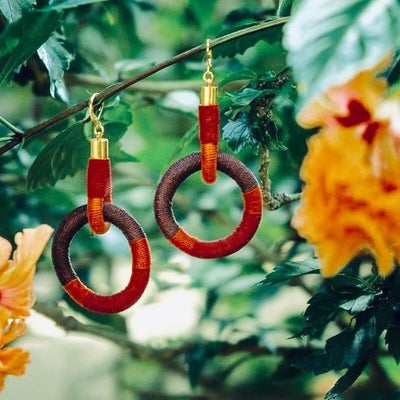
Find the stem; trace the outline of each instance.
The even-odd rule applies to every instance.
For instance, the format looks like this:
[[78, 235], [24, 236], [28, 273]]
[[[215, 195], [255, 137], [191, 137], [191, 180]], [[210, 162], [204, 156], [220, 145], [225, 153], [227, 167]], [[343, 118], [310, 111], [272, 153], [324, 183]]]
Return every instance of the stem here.
[[[188, 80], [184, 81], [180, 80], [162, 81], [157, 80], [155, 81], [144, 81], [138, 82], [133, 86], [127, 88], [126, 92], [137, 92], [155, 94], [164, 94], [176, 90], [186, 90], [199, 92], [204, 83], [204, 82], [198, 79], [194, 80]], [[85, 74], [75, 74], [68, 73], [64, 75], [65, 84], [69, 87], [75, 86], [82, 87], [80, 86], [97, 88], [102, 87], [107, 87], [115, 83], [115, 81], [105, 80], [102, 78], [95, 75]], [[238, 90], [244, 86], [249, 80], [238, 80], [236, 81], [230, 82], [224, 85], [224, 90], [229, 91], [233, 91]]]
[[261, 166], [259, 171], [263, 195], [263, 199], [264, 207], [269, 211], [277, 210], [279, 208], [284, 205], [300, 199], [301, 197], [301, 193], [288, 194], [286, 193], [271, 193], [271, 181], [269, 177], [270, 154], [268, 149], [262, 145], [261, 150]]
[[4, 118], [0, 116], [0, 123], [8, 128], [9, 130], [18, 135], [23, 135], [24, 133], [23, 131], [16, 127], [14, 125]]
[[[189, 80], [187, 81], [178, 80], [174, 81], [148, 81], [138, 82], [133, 86], [126, 89], [129, 92], [142, 92], [160, 94], [168, 93], [175, 90], [184, 90], [199, 91], [202, 85], [204, 85], [202, 81], [198, 80]], [[69, 87], [74, 86], [81, 86], [98, 88], [110, 86], [114, 82], [104, 80], [104, 79], [95, 75], [85, 74], [71, 74], [69, 73], [64, 76], [66, 85]]]
[[[206, 50], [206, 44], [202, 44], [172, 57], [134, 76], [113, 85], [100, 92], [96, 97], [96, 106], [100, 105], [104, 101], [136, 83], [166, 68], [190, 57]], [[13, 139], [0, 148], [0, 156], [16, 146], [24, 140], [31, 138], [40, 132], [77, 113], [88, 107], [88, 99], [50, 118], [27, 130], [24, 135], [15, 136]], [[210, 47], [214, 48], [226, 43], [248, 35], [286, 23], [290, 17], [278, 18], [272, 21], [268, 21], [230, 33], [226, 35], [210, 41]]]

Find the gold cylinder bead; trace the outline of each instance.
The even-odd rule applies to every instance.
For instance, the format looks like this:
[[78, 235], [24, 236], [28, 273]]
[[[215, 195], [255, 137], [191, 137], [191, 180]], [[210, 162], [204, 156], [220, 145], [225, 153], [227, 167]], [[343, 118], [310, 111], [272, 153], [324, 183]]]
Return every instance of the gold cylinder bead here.
[[97, 139], [98, 138], [92, 138], [90, 141], [91, 154], [91, 158], [96, 159], [105, 159], [109, 158], [109, 152], [108, 139], [101, 138]]
[[200, 99], [200, 104], [203, 105], [216, 105], [217, 103], [217, 98], [218, 88], [215, 86], [203, 86], [202, 88], [201, 86]]

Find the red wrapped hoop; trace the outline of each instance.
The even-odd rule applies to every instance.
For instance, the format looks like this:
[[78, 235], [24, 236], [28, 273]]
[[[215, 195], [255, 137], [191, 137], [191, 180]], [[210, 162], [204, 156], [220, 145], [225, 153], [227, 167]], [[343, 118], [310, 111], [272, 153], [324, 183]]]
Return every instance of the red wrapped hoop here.
[[101, 159], [89, 158], [87, 166], [87, 208], [88, 222], [92, 231], [97, 234], [105, 234], [109, 229], [111, 224], [105, 222], [103, 214], [103, 207], [105, 203], [112, 203], [112, 197], [111, 163], [109, 158]]
[[203, 241], [185, 232], [178, 224], [174, 216], [172, 208], [172, 199], [178, 187], [188, 176], [201, 169], [201, 154], [197, 152], [188, 155], [171, 165], [162, 178], [157, 188], [154, 205], [156, 221], [165, 237], [176, 247], [186, 253], [199, 258], [219, 258], [232, 254], [247, 244], [256, 232], [262, 216], [262, 194], [261, 189], [254, 175], [244, 164], [227, 154], [219, 153], [217, 159], [217, 168], [235, 180], [241, 189], [244, 202], [244, 208], [241, 222], [231, 234], [222, 239], [211, 241]]
[[130, 307], [140, 298], [144, 291], [149, 279], [151, 261], [150, 248], [145, 234], [138, 222], [124, 210], [111, 204], [105, 203], [103, 209], [105, 220], [110, 222], [120, 229], [128, 241], [132, 257], [132, 274], [127, 286], [119, 292], [111, 295], [102, 295], [93, 291], [83, 284], [77, 276], [70, 259], [69, 253], [70, 243], [75, 235], [88, 221], [86, 210], [86, 205], [77, 208], [70, 212], [61, 223], [55, 234], [52, 246], [52, 256], [56, 274], [64, 289], [73, 300], [88, 310], [99, 313], [115, 313], [120, 312]]

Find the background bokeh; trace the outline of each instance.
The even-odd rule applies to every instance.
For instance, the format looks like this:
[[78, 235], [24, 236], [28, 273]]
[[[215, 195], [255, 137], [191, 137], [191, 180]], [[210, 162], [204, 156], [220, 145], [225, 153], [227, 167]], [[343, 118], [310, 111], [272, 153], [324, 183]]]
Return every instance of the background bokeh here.
[[[24, 377], [8, 377], [0, 397], [9, 400], [33, 399], [73, 400], [244, 399], [321, 399], [338, 378], [336, 373], [314, 376], [291, 367], [289, 354], [307, 343], [305, 338], [295, 337], [304, 325], [302, 314], [311, 295], [306, 289], [316, 287], [321, 279], [316, 276], [306, 276], [306, 285], [264, 286], [261, 282], [274, 266], [289, 257], [295, 260], [313, 256], [312, 247], [299, 239], [289, 224], [296, 202], [265, 213], [258, 232], [247, 246], [235, 254], [222, 259], [201, 260], [185, 255], [172, 247], [159, 231], [153, 213], [153, 202], [156, 185], [166, 168], [180, 157], [198, 149], [197, 134], [197, 109], [205, 56], [201, 54], [174, 65], [135, 85], [106, 103], [104, 118], [131, 121], [120, 142], [123, 153], [113, 159], [113, 203], [129, 211], [141, 224], [149, 238], [153, 258], [151, 280], [142, 299], [130, 309], [118, 315], [96, 315], [76, 306], [65, 295], [52, 268], [49, 246], [38, 264], [35, 280], [36, 305], [28, 322], [29, 333], [14, 344], [31, 351], [31, 362]], [[265, 0], [167, 0], [153, 1], [116, 0], [95, 3], [65, 10], [61, 33], [65, 38], [65, 46], [75, 56], [54, 99], [49, 96], [45, 70], [39, 58], [33, 58], [20, 69], [13, 82], [0, 90], [0, 114], [15, 125], [26, 129], [118, 81], [141, 71], [174, 55], [238, 28], [276, 15], [277, 2]], [[26, 177], [40, 150], [71, 123], [65, 121], [0, 157], [0, 235], [12, 241], [15, 232], [44, 223], [55, 227], [70, 210], [86, 202], [84, 158], [77, 153], [79, 168], [70, 176], [57, 180], [54, 186], [34, 185]], [[212, 239], [226, 235], [240, 220], [242, 203], [240, 192], [231, 179], [220, 174], [215, 185], [205, 186], [197, 174], [182, 184], [173, 201], [176, 217], [185, 229], [198, 237]], [[113, 227], [105, 236], [92, 236], [86, 228], [76, 236], [71, 249], [71, 257], [81, 279], [100, 293], [111, 293], [123, 288], [129, 276], [130, 262], [128, 245], [120, 232]], [[274, 191], [292, 193], [300, 191], [299, 166], [305, 151], [306, 132], [297, 127], [296, 135], [289, 136], [286, 130], [293, 119], [293, 103], [288, 102], [291, 95], [272, 104], [268, 98], [256, 108], [271, 111], [268, 115], [258, 115], [252, 124], [265, 123], [263, 130], [274, 137], [275, 148], [271, 152], [270, 177]], [[219, 57], [216, 49], [213, 69], [217, 84], [229, 78], [219, 91], [223, 126], [227, 125], [229, 112], [249, 112], [254, 103], [236, 111], [226, 93], [233, 93], [248, 84], [249, 78], [228, 80], [231, 75], [243, 71], [253, 71], [254, 82], [267, 84], [266, 75], [285, 72], [286, 56], [278, 32], [278, 40], [262, 40], [231, 57]], [[244, 143], [240, 152], [227, 127], [223, 133], [231, 140], [221, 140], [221, 150], [235, 155], [257, 175], [260, 165], [260, 146], [240, 137], [241, 128], [235, 127], [236, 143]], [[392, 358], [384, 357], [382, 362], [393, 380], [399, 382], [398, 368]], [[377, 399], [375, 390], [366, 390], [360, 398]], [[292, 88], [286, 74], [278, 89], [287, 85], [287, 94]], [[325, 334], [338, 333], [338, 327], [332, 324]], [[105, 136], [112, 140], [113, 130], [106, 129]], [[90, 136], [91, 126], [85, 124], [85, 134]], [[6, 134], [6, 128], [0, 125], [0, 134]], [[351, 392], [346, 399], [357, 398]], [[243, 136], [250, 135], [243, 126]]]

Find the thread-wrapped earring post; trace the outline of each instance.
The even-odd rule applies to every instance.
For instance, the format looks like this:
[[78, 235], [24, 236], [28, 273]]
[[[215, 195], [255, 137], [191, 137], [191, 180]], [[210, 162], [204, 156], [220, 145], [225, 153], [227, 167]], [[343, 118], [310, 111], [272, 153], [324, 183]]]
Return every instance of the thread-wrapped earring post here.
[[87, 190], [87, 212], [89, 225], [93, 233], [98, 234], [105, 234], [109, 229], [111, 225], [104, 220], [103, 209], [105, 203], [112, 203], [112, 186], [111, 163], [109, 157], [108, 139], [103, 138], [104, 128], [100, 121], [100, 117], [102, 112], [102, 108], [97, 116], [94, 111], [94, 103], [97, 92], [91, 96], [89, 103], [89, 116], [93, 124], [94, 137], [90, 141], [90, 149], [91, 155], [88, 161], [86, 174]]
[[217, 179], [217, 160], [219, 136], [220, 125], [219, 124], [219, 108], [217, 102], [217, 87], [213, 85], [214, 76], [211, 71], [212, 63], [212, 53], [210, 47], [210, 40], [207, 38], [206, 63], [206, 70], [203, 76], [206, 86], [201, 87], [200, 98], [200, 104], [198, 108], [199, 126], [199, 136], [201, 156], [201, 172], [203, 181], [208, 184], [214, 183]]

